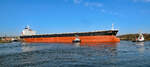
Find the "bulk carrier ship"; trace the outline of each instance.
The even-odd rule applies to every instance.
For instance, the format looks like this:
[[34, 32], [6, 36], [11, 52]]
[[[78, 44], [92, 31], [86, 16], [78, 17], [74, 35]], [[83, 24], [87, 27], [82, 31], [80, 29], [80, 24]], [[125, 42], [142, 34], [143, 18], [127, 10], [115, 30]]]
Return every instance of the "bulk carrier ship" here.
[[95, 43], [110, 42], [120, 42], [120, 39], [116, 37], [116, 35], [118, 32], [118, 30], [115, 30], [112, 25], [112, 29], [110, 30], [101, 31], [85, 32], [81, 32], [67, 33], [51, 34], [43, 34], [37, 35], [36, 32], [29, 28], [31, 27], [27, 26], [22, 32], [21, 36], [20, 37], [24, 42], [28, 42], [41, 43], [48, 43], [46, 42], [51, 43], [68, 43], [77, 42], [88, 43], [86, 42], [91, 43]]

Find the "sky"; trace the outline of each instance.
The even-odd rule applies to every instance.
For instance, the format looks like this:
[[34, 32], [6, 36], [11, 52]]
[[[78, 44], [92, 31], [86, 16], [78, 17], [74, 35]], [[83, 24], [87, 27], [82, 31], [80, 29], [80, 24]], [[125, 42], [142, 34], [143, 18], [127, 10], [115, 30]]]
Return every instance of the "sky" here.
[[107, 30], [111, 29], [111, 25], [114, 24], [115, 28], [120, 30], [119, 31], [118, 35], [126, 34], [142, 32], [145, 33], [150, 33], [150, 0], [0, 0], [0, 36], [7, 35], [20, 35], [25, 26], [28, 25], [39, 34], [55, 33], [72, 32], [82, 32], [100, 30]]

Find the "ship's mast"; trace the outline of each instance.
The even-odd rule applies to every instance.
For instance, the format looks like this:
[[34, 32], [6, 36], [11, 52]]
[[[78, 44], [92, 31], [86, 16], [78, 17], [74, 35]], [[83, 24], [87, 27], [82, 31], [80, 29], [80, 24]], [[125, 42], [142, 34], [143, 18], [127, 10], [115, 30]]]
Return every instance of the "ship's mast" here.
[[114, 24], [112, 24], [112, 29], [110, 30], [114, 30]]
[[28, 25], [24, 28], [26, 29], [30, 29], [30, 26]]

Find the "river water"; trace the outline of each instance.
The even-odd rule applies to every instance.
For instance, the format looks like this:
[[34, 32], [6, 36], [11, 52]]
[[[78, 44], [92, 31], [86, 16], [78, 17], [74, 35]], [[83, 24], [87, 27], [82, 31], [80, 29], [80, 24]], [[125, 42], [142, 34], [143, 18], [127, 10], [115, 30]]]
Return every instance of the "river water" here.
[[8, 43], [0, 44], [0, 67], [150, 67], [150, 42], [141, 42], [137, 43], [128, 41], [122, 41], [119, 43], [76, 43], [72, 44], [66, 43], [19, 43], [21, 42]]

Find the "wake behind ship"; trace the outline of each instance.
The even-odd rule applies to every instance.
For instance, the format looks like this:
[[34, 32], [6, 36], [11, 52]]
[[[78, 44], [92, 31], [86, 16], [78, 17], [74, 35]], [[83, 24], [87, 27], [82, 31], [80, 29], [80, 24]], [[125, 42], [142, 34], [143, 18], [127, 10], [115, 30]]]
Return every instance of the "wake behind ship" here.
[[20, 37], [24, 42], [28, 42], [43, 43], [47, 43], [45, 42], [52, 43], [71, 43], [75, 40], [77, 39], [81, 41], [80, 42], [84, 43], [91, 42], [91, 43], [94, 42], [92, 43], [98, 42], [96, 43], [101, 42], [120, 42], [120, 39], [116, 37], [116, 36], [118, 32], [118, 30], [113, 30], [115, 29], [110, 30], [100, 31], [87, 32], [83, 32], [67, 33], [51, 34], [43, 34], [37, 35], [35, 34], [36, 32], [29, 28], [31, 27], [27, 26], [23, 31], [21, 36]]

